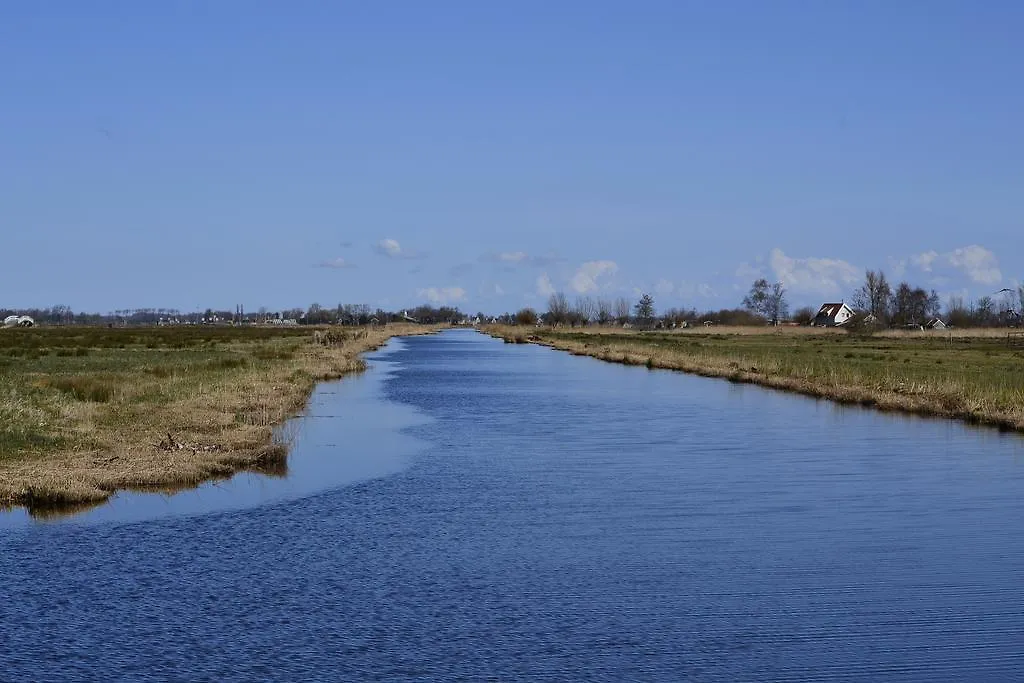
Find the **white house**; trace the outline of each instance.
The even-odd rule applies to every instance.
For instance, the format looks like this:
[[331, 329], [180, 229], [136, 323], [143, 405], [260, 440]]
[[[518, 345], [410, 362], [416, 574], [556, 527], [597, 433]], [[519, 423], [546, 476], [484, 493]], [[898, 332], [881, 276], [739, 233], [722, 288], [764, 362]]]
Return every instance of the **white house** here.
[[841, 326], [849, 322], [857, 314], [849, 306], [842, 302], [840, 303], [826, 303], [822, 305], [812, 322], [812, 326], [836, 327]]
[[3, 327], [32, 327], [35, 323], [31, 317], [25, 316], [12, 315], [7, 317], [3, 321]]

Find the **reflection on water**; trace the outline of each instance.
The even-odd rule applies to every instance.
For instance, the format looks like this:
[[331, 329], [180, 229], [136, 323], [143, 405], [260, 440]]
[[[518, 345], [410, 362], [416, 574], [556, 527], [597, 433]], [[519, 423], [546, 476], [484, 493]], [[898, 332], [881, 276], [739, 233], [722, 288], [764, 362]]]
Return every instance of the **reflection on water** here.
[[[108, 520], [24, 526], [0, 532], [0, 669], [9, 680], [91, 679], [316, 680], [571, 680], [858, 681], [1020, 680], [1024, 618], [1024, 516], [1022, 440], [1014, 435], [833, 404], [744, 385], [617, 365], [457, 331], [404, 341], [367, 375], [321, 388], [309, 419], [303, 420], [286, 480], [245, 475], [261, 486], [289, 485], [296, 477], [309, 479], [289, 495], [223, 506], [186, 514], [150, 510], [135, 524], [127, 510]], [[375, 466], [398, 451], [398, 465], [338, 486], [338, 459]], [[160, 497], [137, 496], [140, 506]]]
[[[274, 479], [285, 479], [289, 474], [288, 451], [282, 451], [280, 455], [269, 457], [262, 462], [247, 467], [230, 476], [212, 478], [204, 481], [203, 486], [224, 491], [221, 484], [243, 474], [255, 474]], [[84, 512], [107, 506], [110, 502], [100, 502], [62, 503], [58, 505], [26, 505], [26, 514], [33, 520], [42, 522], [62, 520], [80, 516]], [[128, 487], [122, 495], [133, 493], [139, 494], [158, 495], [166, 500], [174, 496], [196, 490], [197, 484], [180, 483]]]

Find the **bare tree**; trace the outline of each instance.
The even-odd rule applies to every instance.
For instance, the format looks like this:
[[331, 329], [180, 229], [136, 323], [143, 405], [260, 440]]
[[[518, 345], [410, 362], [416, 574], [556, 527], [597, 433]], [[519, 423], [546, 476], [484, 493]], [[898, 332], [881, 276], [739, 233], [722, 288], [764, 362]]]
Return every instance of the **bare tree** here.
[[629, 301], [622, 297], [621, 297], [616, 300], [614, 308], [616, 321], [620, 324], [628, 322], [630, 318], [630, 313], [631, 307]]
[[550, 295], [548, 302], [548, 322], [553, 325], [563, 324], [567, 322], [570, 310], [567, 298], [563, 292], [555, 292]]
[[597, 322], [601, 325], [607, 325], [612, 319], [612, 306], [611, 302], [605, 299], [599, 299], [597, 303]]
[[810, 323], [815, 316], [815, 310], [809, 307], [802, 307], [793, 312], [792, 318], [794, 322], [796, 322], [802, 325]]
[[596, 304], [591, 297], [577, 296], [573, 310], [574, 318], [581, 324], [586, 324], [593, 320], [596, 313]]
[[975, 309], [975, 323], [984, 326], [988, 326], [992, 324], [994, 315], [995, 304], [991, 296], [983, 296], [977, 301]]
[[939, 295], [933, 288], [929, 294], [927, 301], [926, 316], [929, 319], [940, 317], [942, 310], [942, 303]]
[[772, 283], [771, 289], [769, 293], [768, 306], [769, 319], [776, 325], [783, 319], [788, 316], [789, 309], [786, 297], [786, 290], [781, 282]]
[[889, 306], [892, 295], [892, 291], [883, 272], [879, 271], [867, 270], [865, 276], [865, 283], [854, 293], [853, 302], [856, 307], [869, 312], [880, 320], [888, 319]]

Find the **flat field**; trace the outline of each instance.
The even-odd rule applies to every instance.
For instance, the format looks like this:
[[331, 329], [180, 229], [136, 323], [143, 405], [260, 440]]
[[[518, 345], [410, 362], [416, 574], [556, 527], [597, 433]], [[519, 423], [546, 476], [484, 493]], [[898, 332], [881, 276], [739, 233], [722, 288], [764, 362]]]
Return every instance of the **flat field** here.
[[103, 501], [116, 490], [190, 486], [248, 468], [279, 474], [286, 466], [287, 446], [273, 441], [273, 428], [302, 409], [315, 383], [363, 369], [360, 353], [383, 344], [391, 336], [427, 332], [431, 329], [412, 325], [390, 325], [385, 327], [313, 329], [294, 327], [196, 327], [112, 328], [65, 327], [0, 330], [0, 506], [21, 504], [37, 509]]
[[666, 331], [639, 331], [610, 328], [560, 328], [492, 327], [488, 331], [511, 342], [532, 342], [608, 361], [670, 369], [752, 383], [839, 401], [915, 413], [948, 417], [1024, 432], [1024, 339], [1008, 335], [1007, 330], [974, 330], [907, 332], [884, 332], [869, 336], [854, 335], [841, 330], [816, 328], [706, 328]]

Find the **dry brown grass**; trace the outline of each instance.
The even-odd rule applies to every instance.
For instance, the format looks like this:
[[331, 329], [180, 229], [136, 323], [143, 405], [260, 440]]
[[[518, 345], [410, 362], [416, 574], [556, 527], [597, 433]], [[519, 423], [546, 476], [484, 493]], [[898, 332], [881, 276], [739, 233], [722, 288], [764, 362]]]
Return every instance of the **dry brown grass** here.
[[[88, 353], [50, 353], [47, 348], [25, 342], [32, 354], [17, 353], [3, 371], [6, 387], [0, 401], [0, 506], [23, 505], [38, 513], [50, 509], [105, 501], [117, 489], [145, 489], [193, 485], [246, 470], [281, 473], [286, 466], [287, 446], [273, 442], [274, 428], [301, 410], [316, 383], [361, 370], [366, 366], [358, 354], [378, 347], [393, 336], [426, 333], [434, 330], [412, 324], [348, 331], [326, 344], [314, 343], [312, 330], [248, 337], [236, 335], [222, 342], [172, 343], [134, 330], [135, 340], [119, 345], [118, 338], [80, 342]], [[32, 339], [61, 343], [39, 330]]]
[[899, 332], [861, 338], [841, 331], [798, 328], [741, 328], [733, 333], [727, 328], [658, 332], [639, 332], [628, 330], [562, 330], [489, 327], [489, 333], [510, 340], [521, 338], [579, 355], [585, 355], [612, 362], [676, 370], [706, 376], [717, 377], [882, 409], [947, 417], [1024, 432], [1024, 349], [1008, 347], [1004, 330], [1001, 335], [988, 330], [949, 332]]

